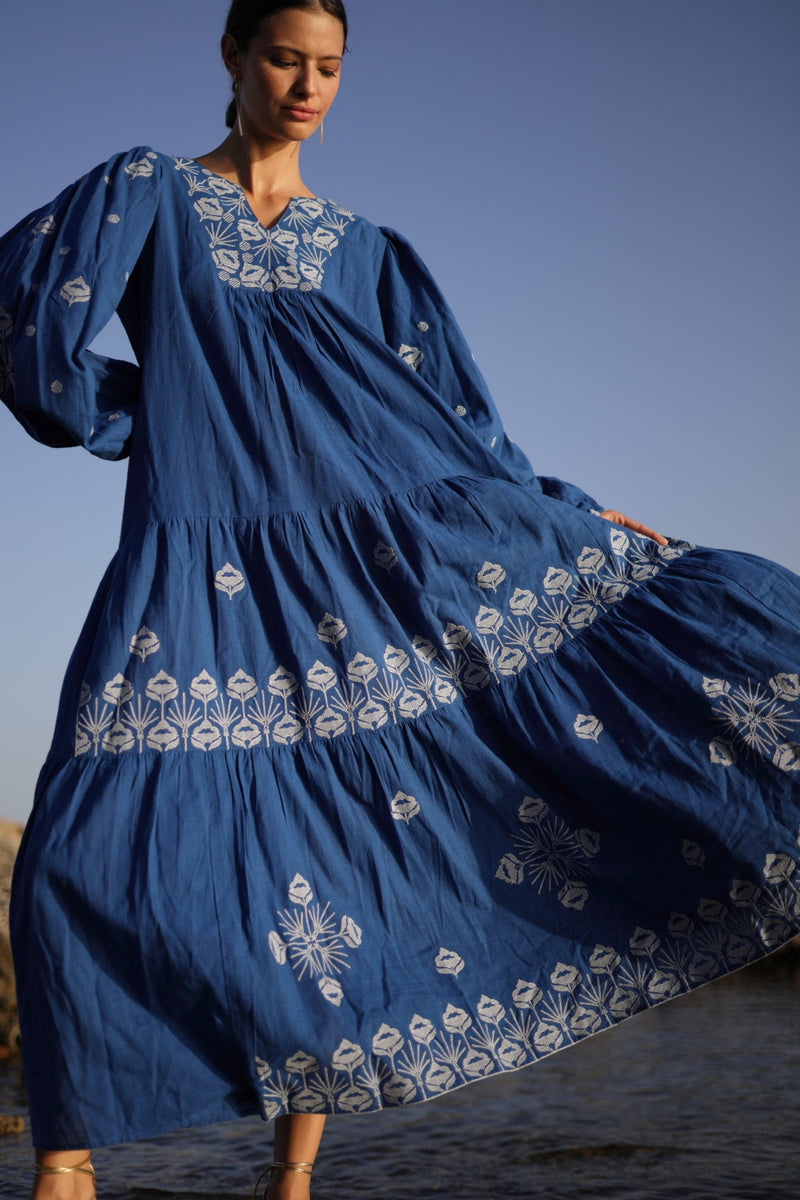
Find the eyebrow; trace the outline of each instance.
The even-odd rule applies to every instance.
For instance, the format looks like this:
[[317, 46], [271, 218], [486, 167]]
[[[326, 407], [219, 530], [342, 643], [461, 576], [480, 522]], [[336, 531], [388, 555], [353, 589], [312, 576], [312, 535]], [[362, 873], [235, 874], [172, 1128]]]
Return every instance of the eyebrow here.
[[[301, 57], [310, 57], [303, 54], [303, 52], [296, 48], [288, 46], [275, 44], [268, 47], [271, 50], [279, 50], [295, 54]], [[343, 62], [342, 56], [338, 55], [323, 55], [319, 57], [319, 61], [332, 61]]]

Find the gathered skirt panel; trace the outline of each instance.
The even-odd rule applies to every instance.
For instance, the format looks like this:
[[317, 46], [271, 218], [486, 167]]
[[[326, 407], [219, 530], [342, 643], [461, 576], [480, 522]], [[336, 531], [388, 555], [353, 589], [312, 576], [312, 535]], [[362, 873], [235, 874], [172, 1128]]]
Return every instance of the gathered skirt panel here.
[[800, 929], [797, 879], [800, 698], [800, 584], [794, 575], [756, 558], [675, 543], [663, 548], [517, 486], [452, 479], [386, 501], [263, 521], [185, 521], [150, 527], [112, 563], [68, 673], [58, 728], [18, 865], [12, 914], [21, 1006], [36, 1035], [25, 1046], [35, 1141], [51, 1147], [109, 1144], [249, 1113], [356, 1112], [425, 1100], [488, 1075], [517, 1068], [759, 958]]

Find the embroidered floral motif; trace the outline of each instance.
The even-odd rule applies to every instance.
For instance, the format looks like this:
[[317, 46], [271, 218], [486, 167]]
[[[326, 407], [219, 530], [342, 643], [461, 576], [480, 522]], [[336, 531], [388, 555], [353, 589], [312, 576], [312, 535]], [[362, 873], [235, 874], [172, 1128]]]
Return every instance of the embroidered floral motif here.
[[55, 233], [56, 227], [54, 216], [51, 214], [37, 222], [32, 229], [32, 244], [38, 236], [49, 236]]
[[401, 791], [397, 791], [391, 802], [390, 809], [392, 816], [395, 820], [404, 822], [407, 826], [413, 818], [419, 814], [421, 810], [421, 806], [416, 798]]
[[129, 648], [130, 652], [140, 657], [143, 663], [149, 655], [156, 652], [160, 647], [160, 641], [156, 634], [143, 625], [130, 641]]
[[159, 156], [153, 151], [149, 151], [144, 157], [137, 161], [131, 163], [125, 167], [125, 173], [132, 178], [148, 178], [152, 176], [154, 172], [154, 160]]
[[700, 846], [689, 840], [683, 840], [681, 848], [682, 857], [687, 864], [702, 869], [705, 865], [706, 857], [704, 852]]
[[465, 964], [463, 958], [457, 953], [448, 949], [441, 947], [433, 962], [437, 973], [444, 975], [449, 975], [458, 976], [464, 968]]
[[[482, 566], [476, 577], [476, 583], [483, 589], [495, 591], [500, 584], [506, 580], [506, 572], [500, 565], [485, 561]], [[545, 580], [545, 588], [547, 591], [547, 580]], [[552, 572], [554, 568], [549, 569]]]
[[585, 740], [590, 740], [597, 742], [603, 730], [603, 723], [595, 716], [588, 714], [577, 714], [573, 727], [574, 731], [579, 738]]
[[220, 279], [235, 288], [242, 287], [271, 292], [284, 288], [308, 291], [320, 289], [328, 260], [356, 215], [327, 199], [294, 197], [279, 222], [268, 230], [256, 219], [240, 186], [211, 172], [193, 160], [175, 159], [175, 167], [184, 181], [203, 229]]
[[246, 586], [244, 577], [240, 571], [232, 566], [230, 563], [226, 563], [215, 575], [215, 588], [227, 594], [230, 599], [236, 594], [242, 591]]
[[361, 945], [362, 931], [350, 917], [344, 916], [339, 920], [328, 904], [312, 903], [314, 897], [310, 885], [300, 874], [295, 874], [289, 888], [289, 900], [294, 907], [278, 913], [278, 924], [281, 934], [274, 930], [269, 934], [269, 943], [273, 956], [280, 966], [288, 960], [300, 979], [308, 975], [317, 978], [317, 985], [324, 998], [338, 1007], [344, 997], [344, 991], [336, 976], [349, 966], [347, 948], [354, 949]]
[[402, 344], [399, 348], [398, 353], [401, 358], [416, 372], [423, 361], [424, 355], [418, 348], [410, 346], [406, 344]]
[[703, 678], [703, 691], [715, 701], [714, 712], [721, 729], [721, 737], [712, 740], [709, 746], [709, 755], [711, 763], [724, 767], [735, 765], [738, 747], [749, 757], [764, 757], [784, 772], [800, 771], [800, 744], [790, 738], [800, 724], [800, 677], [796, 674], [782, 673], [771, 677], [767, 687], [749, 680], [744, 684], [735, 684], [720, 678]]
[[[380, 660], [362, 651], [349, 652], [342, 671], [316, 660], [302, 677], [280, 665], [262, 682], [241, 667], [222, 685], [204, 668], [183, 692], [177, 682], [169, 704], [158, 712], [135, 689], [115, 708], [109, 706], [102, 688], [92, 707], [93, 692], [87, 688], [78, 713], [75, 754], [143, 750], [143, 740], [150, 749], [247, 749], [366, 733], [407, 720], [413, 720], [519, 674], [538, 659], [553, 653], [669, 561], [685, 553], [686, 545], [662, 547], [625, 536], [610, 558], [597, 547], [584, 547], [572, 571], [550, 566], [542, 582], [541, 597], [525, 586], [510, 589], [503, 566], [485, 561], [473, 579], [478, 588], [495, 592], [504, 585], [511, 593], [504, 608], [481, 604], [469, 625], [450, 620], [441, 632], [439, 645], [430, 637], [417, 635], [407, 647], [386, 645]], [[336, 650], [348, 635], [347, 624], [338, 616], [326, 612], [316, 629], [318, 639]], [[132, 639], [128, 650], [142, 661], [162, 647], [159, 637], [145, 626]], [[603, 729], [598, 717], [579, 713], [573, 729], [580, 738], [596, 741]], [[388, 569], [396, 562], [395, 552], [380, 542], [375, 552], [376, 566]], [[134, 729], [134, 739], [106, 738], [106, 731], [116, 724]], [[150, 724], [160, 726], [159, 737], [151, 737]], [[151, 680], [145, 684], [145, 696], [151, 700]]]
[[398, 557], [395, 550], [391, 547], [380, 541], [376, 545], [373, 552], [373, 562], [378, 566], [390, 573], [393, 567], [397, 565]]
[[[287, 1111], [351, 1113], [418, 1102], [445, 1093], [474, 1079], [514, 1070], [756, 959], [787, 941], [796, 930], [800, 891], [796, 861], [784, 852], [766, 855], [762, 887], [751, 881], [731, 880], [728, 902], [701, 899], [694, 916], [673, 911], [663, 932], [636, 926], [625, 946], [596, 945], [585, 966], [558, 961], [538, 979], [518, 979], [507, 998], [479, 993], [469, 1009], [449, 1003], [439, 1015], [414, 1013], [405, 1029], [382, 1023], [364, 1046], [342, 1040], [326, 1063], [300, 1050], [275, 1066], [257, 1057], [255, 1063], [262, 1111], [267, 1120]], [[466, 963], [456, 951], [441, 949], [436, 960], [436, 971], [459, 975]], [[463, 1004], [463, 983], [458, 994]]]
[[552, 816], [546, 803], [539, 798], [526, 796], [518, 808], [518, 817], [523, 829], [512, 839], [517, 853], [507, 853], [500, 861], [494, 876], [502, 882], [514, 885], [522, 884], [526, 879], [541, 893], [557, 890], [557, 898], [564, 907], [582, 910], [589, 897], [588, 889], [580, 880], [587, 871], [586, 862], [600, 851], [599, 834], [589, 829], [571, 829], [563, 819]]
[[74, 279], [67, 281], [61, 288], [59, 292], [59, 296], [66, 301], [70, 307], [75, 303], [87, 303], [91, 297], [91, 289], [82, 276], [79, 276]]
[[347, 635], [348, 631], [344, 622], [331, 614], [326, 612], [317, 627], [317, 635], [320, 641], [331, 644], [335, 646]]

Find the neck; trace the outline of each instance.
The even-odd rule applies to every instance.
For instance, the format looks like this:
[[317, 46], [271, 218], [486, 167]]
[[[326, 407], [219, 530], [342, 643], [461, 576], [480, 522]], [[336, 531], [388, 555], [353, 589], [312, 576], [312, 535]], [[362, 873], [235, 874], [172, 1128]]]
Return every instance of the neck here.
[[232, 180], [260, 201], [312, 194], [303, 182], [300, 174], [299, 155], [300, 144], [270, 141], [257, 142], [249, 137], [242, 138], [235, 129], [216, 149], [196, 159], [216, 173]]

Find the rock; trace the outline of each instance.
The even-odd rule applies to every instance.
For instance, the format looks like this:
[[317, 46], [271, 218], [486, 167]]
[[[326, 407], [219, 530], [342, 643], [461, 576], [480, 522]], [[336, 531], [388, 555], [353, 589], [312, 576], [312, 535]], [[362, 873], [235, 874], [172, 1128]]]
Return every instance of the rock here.
[[22, 827], [16, 823], [0, 820], [0, 1059], [19, 1052], [20, 1044], [15, 985], [9, 935], [9, 902], [12, 872], [22, 834]]

